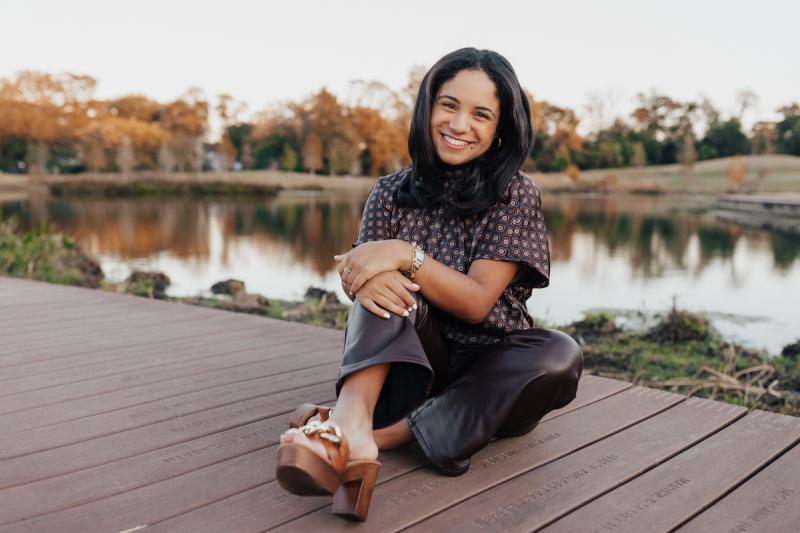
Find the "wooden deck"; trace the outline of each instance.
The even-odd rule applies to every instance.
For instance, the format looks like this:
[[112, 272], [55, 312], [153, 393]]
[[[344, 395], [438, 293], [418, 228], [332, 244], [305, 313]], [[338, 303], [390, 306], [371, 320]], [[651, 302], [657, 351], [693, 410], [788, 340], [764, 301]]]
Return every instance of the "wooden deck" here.
[[273, 477], [277, 443], [293, 408], [302, 401], [332, 402], [343, 333], [274, 320], [93, 291], [0, 277], [0, 531], [116, 532], [127, 531], [189, 532], [393, 530], [430, 531], [498, 530], [507, 531], [565, 531], [800, 532], [800, 419], [634, 386], [629, 383], [585, 375], [573, 403], [548, 415], [532, 432], [519, 438], [495, 440], [475, 455], [469, 473], [455, 478], [442, 476], [430, 467], [416, 445], [381, 454], [383, 468], [366, 524], [346, 522], [329, 513], [330, 498], [293, 496], [281, 490]]

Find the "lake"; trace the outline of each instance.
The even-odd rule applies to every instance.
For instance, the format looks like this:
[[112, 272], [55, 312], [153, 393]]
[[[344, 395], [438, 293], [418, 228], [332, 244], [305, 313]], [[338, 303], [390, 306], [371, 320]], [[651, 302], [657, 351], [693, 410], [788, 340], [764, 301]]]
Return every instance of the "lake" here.
[[[622, 310], [621, 324], [646, 325], [655, 312], [664, 312], [675, 302], [679, 308], [706, 312], [723, 334], [773, 354], [800, 336], [800, 313], [796, 312], [800, 289], [800, 236], [752, 229], [716, 220], [710, 196], [603, 196], [543, 194], [552, 258], [551, 286], [535, 291], [528, 305], [532, 315], [551, 324], [562, 324], [581, 318], [587, 310]], [[340, 287], [333, 255], [348, 250], [357, 233], [365, 196], [297, 191], [258, 201], [243, 200], [151, 199], [119, 200], [32, 198], [28, 200], [0, 203], [0, 217], [17, 216], [23, 228], [45, 223], [78, 239], [85, 251], [98, 258], [108, 279], [123, 280], [133, 269], [162, 271], [172, 279], [169, 295], [194, 295], [207, 291], [213, 283], [230, 277], [244, 280], [247, 290], [282, 299], [301, 299], [309, 285], [336, 291], [342, 301], [349, 302]]]

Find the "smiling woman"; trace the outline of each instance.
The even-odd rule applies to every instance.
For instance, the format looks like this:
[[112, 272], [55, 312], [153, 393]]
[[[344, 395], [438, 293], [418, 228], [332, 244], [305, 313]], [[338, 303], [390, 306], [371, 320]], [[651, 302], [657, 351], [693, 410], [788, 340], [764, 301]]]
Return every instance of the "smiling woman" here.
[[570, 337], [558, 331], [535, 328], [525, 305], [533, 290], [549, 284], [549, 249], [539, 191], [533, 180], [519, 170], [532, 149], [533, 137], [529, 105], [510, 63], [496, 52], [466, 48], [444, 56], [424, 75], [416, 102], [408, 142], [413, 165], [379, 179], [367, 200], [357, 241], [349, 252], [336, 256], [343, 287], [354, 301], [345, 332], [344, 352], [336, 385], [337, 402], [334, 408], [305, 404], [296, 411], [278, 449], [277, 478], [282, 487], [297, 494], [334, 494], [333, 512], [350, 519], [365, 520], [379, 468], [379, 450], [396, 448], [416, 439], [433, 466], [446, 475], [461, 475], [469, 468], [471, 456], [494, 438], [527, 434], [548, 411], [567, 405], [575, 396], [583, 365], [581, 350]]

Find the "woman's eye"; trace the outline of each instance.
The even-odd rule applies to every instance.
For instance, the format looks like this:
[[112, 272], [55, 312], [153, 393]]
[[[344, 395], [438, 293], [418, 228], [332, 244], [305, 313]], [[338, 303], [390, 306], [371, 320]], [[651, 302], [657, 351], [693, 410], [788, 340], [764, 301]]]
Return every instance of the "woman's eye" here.
[[476, 115], [480, 118], [484, 119], [488, 119], [489, 118], [488, 115], [487, 115], [483, 113], [476, 113]]
[[443, 106], [449, 109], [454, 109], [456, 108], [455, 104], [448, 102], [443, 103]]

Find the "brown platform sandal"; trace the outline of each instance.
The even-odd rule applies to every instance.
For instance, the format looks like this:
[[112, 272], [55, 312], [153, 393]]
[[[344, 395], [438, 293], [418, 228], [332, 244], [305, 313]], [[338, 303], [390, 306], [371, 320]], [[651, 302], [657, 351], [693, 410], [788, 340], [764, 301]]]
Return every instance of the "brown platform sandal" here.
[[277, 462], [277, 478], [280, 485], [290, 492], [300, 495], [325, 495], [334, 494], [332, 512], [347, 519], [362, 521], [366, 520], [373, 491], [381, 465], [379, 461], [361, 460], [349, 461], [349, 446], [338, 425], [334, 422], [327, 420], [327, 414], [320, 414], [326, 417], [325, 421], [312, 421], [298, 428], [291, 428], [289, 432], [304, 433], [307, 437], [320, 440], [325, 447], [328, 457], [327, 461], [306, 446], [293, 443], [286, 443], [279, 446]]

